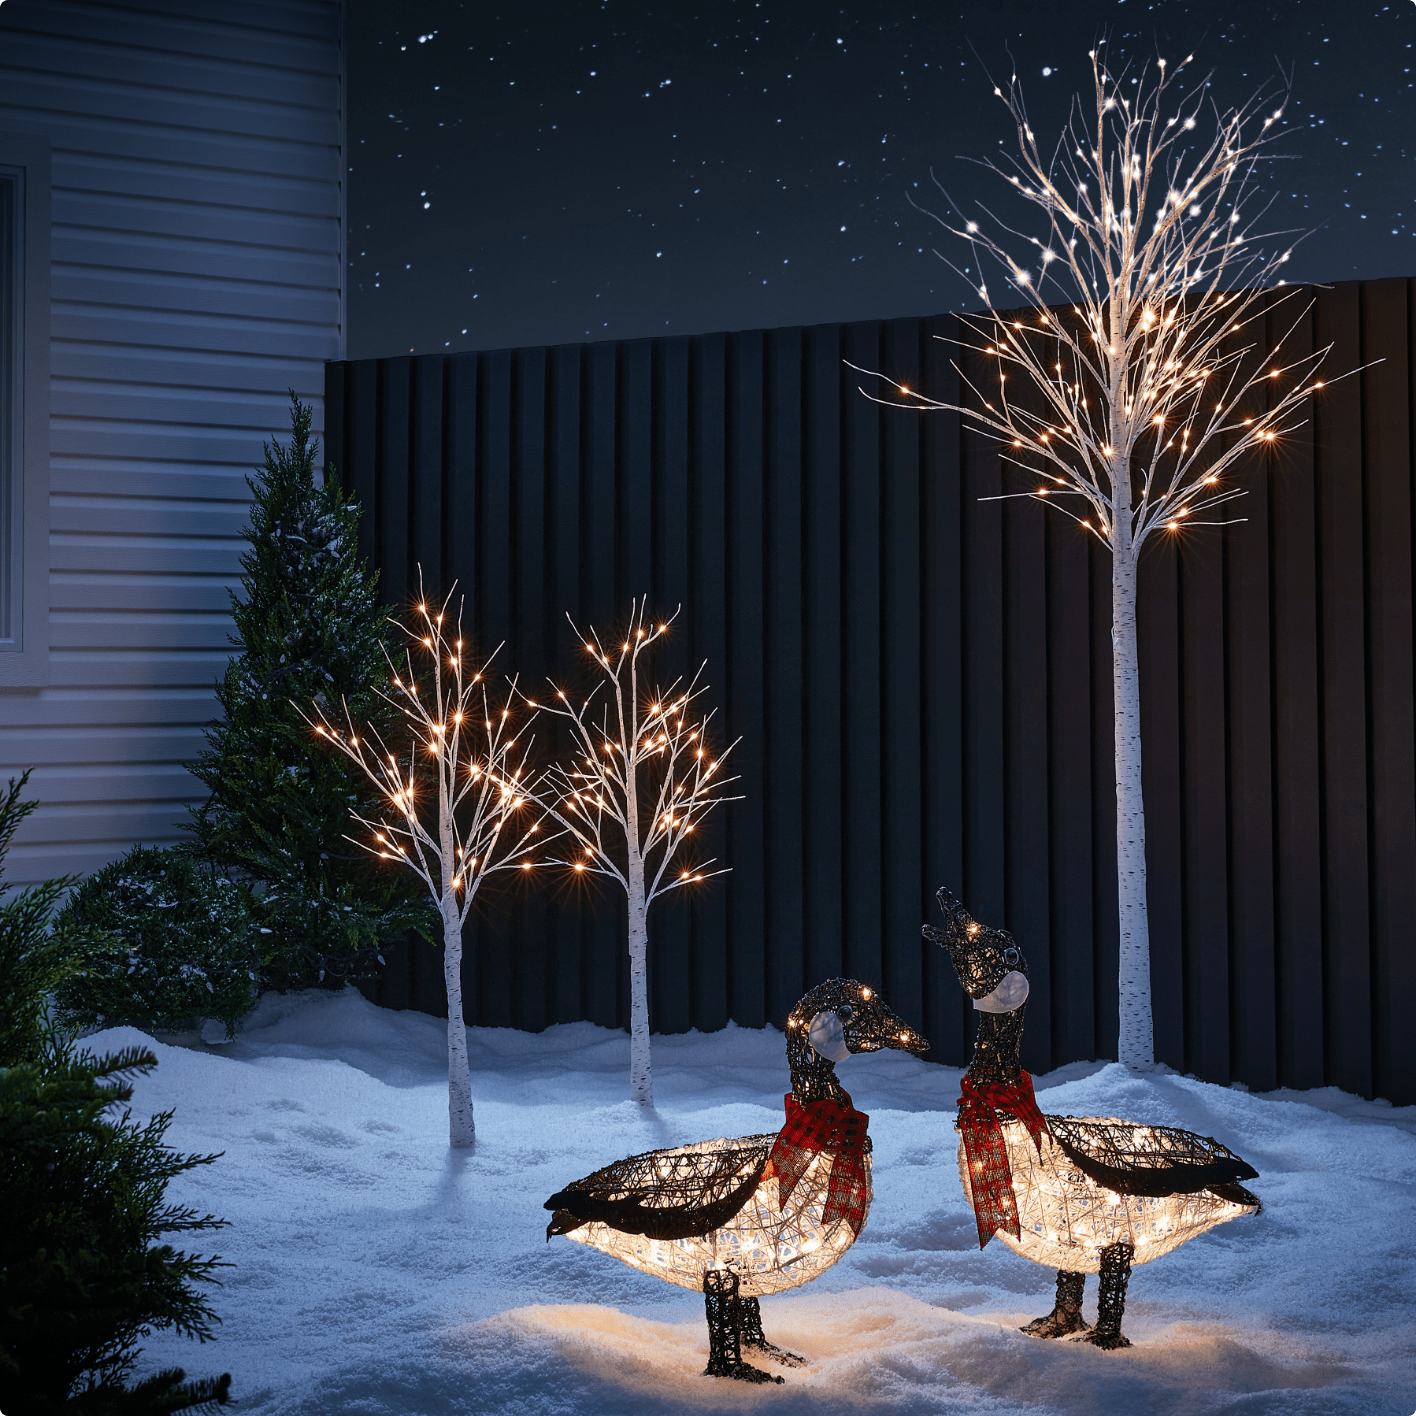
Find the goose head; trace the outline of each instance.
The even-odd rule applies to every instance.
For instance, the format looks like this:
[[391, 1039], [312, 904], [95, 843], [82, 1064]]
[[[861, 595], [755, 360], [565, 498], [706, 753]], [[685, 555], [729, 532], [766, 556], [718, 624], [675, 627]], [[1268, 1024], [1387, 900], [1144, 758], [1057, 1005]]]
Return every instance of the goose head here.
[[836, 978], [821, 984], [805, 995], [791, 1012], [786, 1023], [787, 1053], [795, 1098], [802, 1103], [845, 1094], [835, 1076], [835, 1064], [853, 1054], [873, 1052], [888, 1048], [921, 1054], [929, 1050], [929, 1040], [909, 1026], [884, 1002], [876, 989], [855, 980]]
[[945, 918], [945, 928], [923, 926], [924, 937], [946, 949], [961, 984], [978, 1014], [974, 1056], [967, 1073], [974, 1079], [1015, 1083], [1019, 1080], [1021, 1035], [1029, 985], [1027, 960], [1009, 932], [989, 927], [975, 920], [947, 888], [941, 887], [936, 896]]

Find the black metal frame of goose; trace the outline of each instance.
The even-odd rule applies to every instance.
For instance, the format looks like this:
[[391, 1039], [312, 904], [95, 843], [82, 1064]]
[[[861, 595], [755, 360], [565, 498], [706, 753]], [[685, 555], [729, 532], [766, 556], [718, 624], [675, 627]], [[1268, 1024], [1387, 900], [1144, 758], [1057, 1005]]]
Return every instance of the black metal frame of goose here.
[[[1020, 1330], [1045, 1339], [1078, 1334], [1079, 1339], [1108, 1350], [1131, 1345], [1120, 1331], [1130, 1270], [1217, 1223], [1260, 1209], [1259, 1199], [1238, 1183], [1259, 1173], [1217, 1141], [1175, 1128], [1132, 1123], [1111, 1118], [1040, 1117], [1051, 1140], [1034, 1163], [1018, 1117], [1002, 1106], [994, 1111], [1001, 1130], [1015, 1138], [1007, 1153], [1014, 1167], [1008, 1181], [1022, 1190], [1034, 1182], [1072, 1191], [1086, 1208], [1094, 1233], [1107, 1227], [1102, 1211], [1116, 1212], [1111, 1228], [1134, 1236], [1136, 1213], [1158, 1229], [1164, 1220], [1145, 1219], [1146, 1203], [1173, 1198], [1186, 1215], [1184, 1222], [1140, 1241], [1145, 1250], [1138, 1259], [1136, 1244], [1121, 1239], [1084, 1253], [1088, 1263], [1075, 1270], [1059, 1266], [1054, 1310]], [[1031, 1098], [1031, 1084], [1021, 1070], [1020, 1049], [1026, 1010], [1026, 986], [1008, 976], [1029, 977], [1026, 959], [1009, 933], [979, 925], [945, 887], [936, 893], [947, 923], [944, 930], [924, 925], [923, 936], [947, 950], [961, 984], [979, 1009], [974, 1054], [965, 1078], [977, 1094], [1005, 1096], [1011, 1087]], [[1094, 1262], [1099, 1275], [1098, 1323], [1092, 1329], [1081, 1316], [1084, 1275]], [[1026, 1247], [1041, 1240], [1023, 1227], [1010, 1233], [999, 1227], [1000, 1238], [1027, 1258]], [[1069, 1227], [1064, 1235], [1048, 1234], [1050, 1252], [1060, 1253], [1074, 1235]], [[977, 1207], [961, 1144], [961, 1173], [970, 1201]], [[991, 1237], [980, 1224], [981, 1245]]]
[[[684, 1287], [702, 1285], [711, 1351], [705, 1374], [755, 1382], [782, 1381], [742, 1360], [743, 1347], [786, 1366], [800, 1366], [805, 1360], [770, 1343], [763, 1332], [757, 1295], [742, 1292], [743, 1282], [763, 1286], [763, 1270], [739, 1271], [740, 1266], [721, 1260], [719, 1241], [772, 1203], [764, 1197], [769, 1156], [804, 1180], [777, 1210], [808, 1209], [825, 1195], [819, 1167], [812, 1167], [788, 1140], [797, 1136], [791, 1115], [784, 1131], [659, 1150], [617, 1161], [556, 1192], [544, 1204], [553, 1214], [546, 1234], [583, 1238], [592, 1230], [606, 1242], [588, 1239], [621, 1260], [654, 1273], [625, 1236], [636, 1236], [672, 1252], [679, 1266], [659, 1269], [657, 1275]], [[864, 1131], [864, 1117], [850, 1109], [850, 1100], [835, 1075], [835, 1062], [846, 1056], [889, 1048], [923, 1053], [930, 1044], [895, 1015], [871, 987], [848, 979], [832, 979], [809, 992], [792, 1011], [786, 1024], [786, 1050], [798, 1122], [814, 1104], [826, 1103], [832, 1114], [857, 1118], [862, 1164], [857, 1173], [835, 1175], [836, 1158], [824, 1172], [834, 1182], [822, 1216], [836, 1203], [846, 1216], [831, 1223], [832, 1246], [802, 1247], [771, 1272], [774, 1292], [806, 1282], [839, 1258], [858, 1233], [870, 1204], [869, 1140]], [[780, 1171], [772, 1196], [782, 1195], [787, 1171]], [[789, 1264], [803, 1277], [784, 1273]]]

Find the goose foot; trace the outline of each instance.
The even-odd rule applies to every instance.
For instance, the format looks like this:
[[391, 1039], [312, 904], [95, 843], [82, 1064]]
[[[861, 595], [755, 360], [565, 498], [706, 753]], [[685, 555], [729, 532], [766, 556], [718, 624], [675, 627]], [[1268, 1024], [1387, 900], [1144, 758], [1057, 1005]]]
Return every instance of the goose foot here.
[[[740, 1331], [743, 1319], [743, 1301], [739, 1296], [739, 1276], [728, 1270], [709, 1270], [704, 1276], [705, 1309], [709, 1331], [710, 1353], [705, 1375], [731, 1378], [752, 1383], [782, 1383], [783, 1379], [742, 1361]], [[760, 1333], [760, 1315], [757, 1328]]]
[[1082, 1318], [1081, 1310], [1085, 1273], [1058, 1270], [1055, 1305], [1051, 1313], [1020, 1328], [1023, 1333], [1045, 1339], [1055, 1339], [1090, 1330], [1090, 1325]]
[[754, 1296], [740, 1297], [739, 1302], [741, 1319], [739, 1329], [740, 1344], [754, 1349], [754, 1353], [787, 1367], [802, 1367], [808, 1364], [806, 1358], [781, 1348], [766, 1338], [762, 1327], [759, 1301]]
[[1100, 1286], [1098, 1302], [1098, 1321], [1095, 1328], [1076, 1339], [1106, 1350], [1114, 1350], [1132, 1346], [1130, 1342], [1121, 1332], [1121, 1322], [1134, 1249], [1130, 1244], [1118, 1243], [1106, 1247], [1101, 1252]]
[[1094, 1328], [1073, 1340], [1086, 1343], [1108, 1351], [1131, 1347], [1132, 1343], [1122, 1334], [1118, 1332], [1113, 1334], [1104, 1333], [1098, 1328]]
[[769, 1341], [765, 1340], [759, 1343], [745, 1343], [755, 1354], [773, 1361], [779, 1365], [790, 1368], [801, 1368], [808, 1365], [808, 1359], [800, 1355], [781, 1348]]

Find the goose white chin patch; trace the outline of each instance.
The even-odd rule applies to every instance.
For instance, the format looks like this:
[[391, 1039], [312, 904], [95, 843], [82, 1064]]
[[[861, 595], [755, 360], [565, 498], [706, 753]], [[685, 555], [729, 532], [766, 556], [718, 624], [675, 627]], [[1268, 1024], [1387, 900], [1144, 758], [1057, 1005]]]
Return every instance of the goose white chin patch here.
[[993, 991], [981, 998], [973, 1000], [973, 1009], [991, 1013], [1003, 1013], [1013, 1011], [1025, 1002], [1029, 993], [1028, 979], [1020, 972], [1014, 970], [1007, 973]]
[[843, 1023], [835, 1010], [823, 1010], [814, 1016], [809, 1026], [808, 1035], [812, 1048], [822, 1057], [833, 1062], [840, 1062], [849, 1057], [850, 1053], [845, 1041]]

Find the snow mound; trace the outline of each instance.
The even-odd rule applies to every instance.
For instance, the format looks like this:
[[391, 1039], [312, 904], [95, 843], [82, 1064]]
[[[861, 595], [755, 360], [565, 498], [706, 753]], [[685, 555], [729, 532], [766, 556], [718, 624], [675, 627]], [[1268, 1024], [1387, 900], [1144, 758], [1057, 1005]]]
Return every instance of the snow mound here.
[[[179, 1363], [194, 1375], [229, 1370], [245, 1416], [473, 1416], [630, 1416], [641, 1412], [1014, 1413], [1330, 1416], [1408, 1412], [1416, 1401], [1416, 1308], [1411, 1299], [1416, 1112], [1328, 1090], [1260, 1096], [1164, 1072], [1138, 1076], [1113, 1064], [1073, 1064], [1036, 1080], [1045, 1112], [1133, 1117], [1212, 1134], [1258, 1168], [1262, 1214], [1221, 1226], [1133, 1274], [1124, 1325], [1136, 1346], [1117, 1353], [1023, 1337], [1017, 1326], [1050, 1309], [1054, 1276], [993, 1243], [982, 1253], [957, 1178], [953, 1120], [959, 1073], [896, 1052], [851, 1058], [839, 1070], [858, 1107], [871, 1115], [877, 1195], [867, 1228], [843, 1261], [813, 1285], [762, 1302], [767, 1335], [811, 1360], [780, 1387], [746, 1387], [701, 1376], [707, 1348], [701, 1301], [576, 1244], [544, 1241], [546, 1195], [613, 1159], [660, 1145], [776, 1129], [788, 1080], [781, 1033], [738, 1028], [654, 1039], [657, 1111], [647, 1114], [628, 1100], [628, 1035], [578, 1022], [531, 1035], [507, 1029], [469, 1029], [479, 1146], [471, 1155], [447, 1149], [445, 1021], [377, 1008], [352, 990], [265, 998], [231, 1044], [172, 1046], [123, 1028], [85, 1039], [95, 1052], [141, 1041], [161, 1065], [136, 1085], [135, 1116], [175, 1109], [169, 1140], [185, 1150], [226, 1152], [218, 1163], [173, 1182], [170, 1197], [231, 1220], [212, 1246], [233, 1264], [213, 1302], [223, 1319], [217, 1344], [201, 1349], [165, 1334], [150, 1338], [143, 1370]], [[1095, 1280], [1089, 1280], [1084, 1311], [1095, 1316]]]

